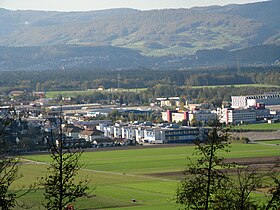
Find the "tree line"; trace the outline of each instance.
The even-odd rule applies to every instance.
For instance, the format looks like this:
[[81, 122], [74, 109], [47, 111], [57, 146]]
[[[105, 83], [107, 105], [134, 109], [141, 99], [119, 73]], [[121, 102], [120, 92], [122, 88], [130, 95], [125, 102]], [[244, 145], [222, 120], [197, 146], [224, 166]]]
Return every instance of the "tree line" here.
[[7, 92], [14, 89], [24, 89], [30, 91], [78, 90], [82, 90], [98, 88], [99, 86], [103, 86], [106, 88], [115, 88], [119, 87], [128, 89], [135, 88], [144, 88], [151, 87], [157, 84], [167, 84], [181, 86], [222, 85], [249, 84], [257, 84], [280, 85], [280, 67], [241, 67], [240, 69], [231, 67], [220, 67], [179, 70], [174, 69], [166, 70], [153, 70], [140, 68], [132, 70], [113, 71], [97, 70], [69, 70], [35, 71], [4, 71], [0, 72], [0, 92]]
[[147, 89], [147, 90], [135, 92], [94, 92], [89, 95], [80, 95], [75, 97], [75, 102], [80, 103], [95, 103], [110, 104], [114, 103], [132, 105], [148, 105], [154, 99], [158, 97], [172, 97], [177, 96], [181, 98], [182, 102], [184, 102], [187, 100], [195, 102], [202, 103], [206, 102], [211, 103], [217, 106], [221, 106], [223, 101], [231, 101], [231, 96], [238, 95], [246, 95], [261, 94], [267, 92], [280, 92], [280, 87], [233, 87], [229, 86], [212, 88], [206, 87], [198, 88], [194, 88], [186, 86], [180, 86], [165, 84], [158, 84], [154, 86]]

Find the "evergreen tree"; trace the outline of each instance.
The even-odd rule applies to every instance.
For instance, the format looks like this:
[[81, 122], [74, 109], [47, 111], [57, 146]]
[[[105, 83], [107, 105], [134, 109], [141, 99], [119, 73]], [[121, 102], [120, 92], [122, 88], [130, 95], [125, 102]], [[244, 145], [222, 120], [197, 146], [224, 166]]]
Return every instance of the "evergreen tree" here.
[[218, 197], [220, 197], [220, 192], [226, 188], [226, 184], [229, 178], [221, 169], [231, 167], [223, 162], [224, 158], [219, 155], [219, 151], [228, 151], [228, 136], [227, 132], [223, 130], [217, 124], [209, 130], [207, 134], [203, 133], [203, 141], [197, 141], [196, 146], [196, 151], [195, 156], [199, 157], [197, 161], [193, 162], [189, 159], [190, 163], [188, 164], [186, 169], [184, 173], [185, 177], [180, 183], [177, 189], [176, 193], [177, 197], [176, 201], [178, 204], [182, 204], [183, 207], [187, 209], [212, 209], [216, 202], [218, 202]]
[[15, 157], [11, 150], [12, 145], [10, 141], [7, 137], [8, 133], [6, 132], [6, 128], [15, 122], [14, 117], [8, 115], [0, 119], [0, 176], [0, 210], [8, 210], [13, 209], [16, 205], [16, 199], [25, 195], [31, 191], [35, 187], [31, 186], [23, 190], [23, 188], [17, 189], [12, 189], [12, 184], [23, 176], [19, 172], [19, 159]]
[[50, 152], [51, 150], [50, 156], [52, 161], [48, 169], [49, 173], [46, 177], [42, 177], [41, 183], [45, 190], [44, 194], [45, 200], [44, 206], [49, 210], [61, 210], [70, 203], [75, 202], [77, 198], [87, 196], [88, 184], [88, 180], [82, 180], [78, 181], [75, 179], [79, 170], [81, 169], [80, 159], [82, 155], [83, 151], [76, 149], [65, 146], [65, 137], [62, 132], [61, 125], [62, 121], [60, 117], [60, 123], [59, 134], [55, 135], [52, 131], [49, 137]]
[[0, 141], [1, 146], [0, 155], [0, 209], [4, 210], [8, 210], [14, 208], [16, 204], [16, 200], [17, 196], [16, 192], [12, 191], [11, 188], [11, 184], [15, 181], [21, 177], [18, 172], [19, 169], [18, 160], [8, 154], [7, 150], [6, 149], [6, 145], [2, 137]]

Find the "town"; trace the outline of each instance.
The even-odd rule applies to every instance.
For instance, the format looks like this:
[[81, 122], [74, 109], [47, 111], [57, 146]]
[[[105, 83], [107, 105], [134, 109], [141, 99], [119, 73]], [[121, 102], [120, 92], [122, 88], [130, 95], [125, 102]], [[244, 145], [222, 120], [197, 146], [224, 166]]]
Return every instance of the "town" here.
[[[28, 93], [25, 91], [12, 91], [9, 95], [9, 100], [5, 101], [1, 100], [0, 114], [2, 118], [9, 116], [16, 117], [16, 122], [10, 125], [5, 128], [8, 134], [8, 139], [18, 151], [33, 151], [47, 149], [47, 141], [51, 134], [58, 130], [61, 125], [64, 136], [64, 142], [65, 146], [72, 146], [86, 148], [93, 148], [134, 145], [189, 143], [190, 144], [197, 140], [203, 138], [202, 134], [207, 131], [209, 123], [217, 119], [224, 125], [235, 126], [246, 124], [277, 123], [280, 118], [280, 93], [266, 93], [258, 95], [236, 96], [232, 96], [230, 101], [224, 101], [221, 107], [216, 107], [210, 103], [194, 103], [190, 100], [182, 101], [180, 97], [158, 98], [151, 99], [149, 106], [129, 106], [116, 102], [110, 105], [97, 103], [89, 104], [71, 104], [71, 97], [59, 98], [61, 99], [46, 98], [44, 92], [36, 92]], [[234, 132], [234, 128], [232, 133], [240, 138], [244, 138], [252, 140], [277, 139], [278, 131], [259, 133], [255, 136], [247, 132]], [[32, 101], [24, 100], [16, 100], [23, 94], [29, 94], [38, 99]], [[67, 104], [61, 105], [62, 101], [67, 102]], [[104, 91], [102, 88], [97, 91]]]

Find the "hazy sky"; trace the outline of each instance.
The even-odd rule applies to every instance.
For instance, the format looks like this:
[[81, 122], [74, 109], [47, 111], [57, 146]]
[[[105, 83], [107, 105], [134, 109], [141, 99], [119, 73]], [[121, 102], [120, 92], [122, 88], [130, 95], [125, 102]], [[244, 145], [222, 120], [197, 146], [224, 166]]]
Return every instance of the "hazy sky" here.
[[39, 10], [45, 10], [68, 11], [73, 11], [96, 10], [112, 8], [134, 8], [144, 10], [151, 9], [174, 8], [188, 8], [196, 6], [220, 5], [224, 5], [234, 3], [244, 3], [257, 2], [262, 0], [42, 0], [0, 0], [0, 8], [13, 9], [13, 10], [20, 9], [24, 10], [28, 9]]

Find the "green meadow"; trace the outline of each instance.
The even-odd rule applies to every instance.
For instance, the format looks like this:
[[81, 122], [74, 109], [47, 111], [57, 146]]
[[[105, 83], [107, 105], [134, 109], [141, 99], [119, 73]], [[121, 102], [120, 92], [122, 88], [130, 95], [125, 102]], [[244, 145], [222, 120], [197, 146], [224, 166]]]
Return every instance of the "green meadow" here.
[[262, 143], [276, 145], [280, 145], [280, 140], [267, 140], [263, 141], [259, 141]]
[[279, 88], [279, 86], [277, 85], [260, 84], [236, 84], [234, 85], [210, 85], [206, 86], [208, 85], [202, 86], [190, 86], [193, 88], [213, 88], [228, 87], [234, 87], [238, 88], [243, 87], [254, 87], [259, 88], [264, 87], [268, 88], [273, 87]]
[[59, 96], [66, 97], [74, 97], [80, 95], [90, 95], [94, 92], [98, 90], [80, 90], [78, 91], [52, 91], [46, 92], [46, 97], [49, 98], [55, 98]]
[[271, 123], [273, 124], [265, 123], [261, 123], [257, 124], [246, 124], [237, 126], [233, 126], [232, 129], [239, 130], [258, 130], [262, 131], [269, 130], [280, 130], [280, 123]]
[[46, 97], [49, 98], [57, 98], [58, 96], [67, 97], [75, 97], [79, 95], [90, 95], [94, 93], [95, 92], [109, 93], [112, 92], [139, 92], [144, 91], [148, 88], [133, 88], [131, 89], [117, 89], [109, 91], [100, 91], [95, 89], [91, 90], [84, 90], [66, 91], [52, 91], [46, 92]]
[[[178, 208], [175, 202], [175, 193], [181, 174], [170, 174], [170, 172], [179, 172], [184, 170], [188, 156], [192, 161], [196, 158], [192, 155], [195, 151], [194, 146], [181, 146], [175, 147], [153, 148], [152, 146], [139, 149], [104, 151], [85, 152], [80, 160], [84, 165], [77, 178], [83, 179], [87, 177], [91, 180], [90, 188], [94, 190], [91, 197], [87, 198], [78, 199], [75, 205], [76, 208], [85, 210], [94, 209], [143, 209], [149, 210], [158, 209], [169, 210]], [[40, 177], [47, 173], [46, 169], [50, 159], [48, 155], [34, 155], [22, 157], [37, 162], [28, 162], [21, 165], [21, 172], [24, 176], [13, 186], [17, 188], [31, 184]], [[280, 156], [280, 147], [276, 147], [272, 145], [246, 144], [231, 144], [231, 153], [223, 153], [222, 155], [227, 158], [257, 157], [274, 156]], [[42, 206], [43, 194], [43, 190], [38, 190], [37, 192], [31, 193], [21, 198], [19, 204], [23, 201], [32, 207], [31, 209], [38, 209]], [[133, 198], [137, 202], [130, 202]], [[15, 209], [22, 209], [18, 207]]]

